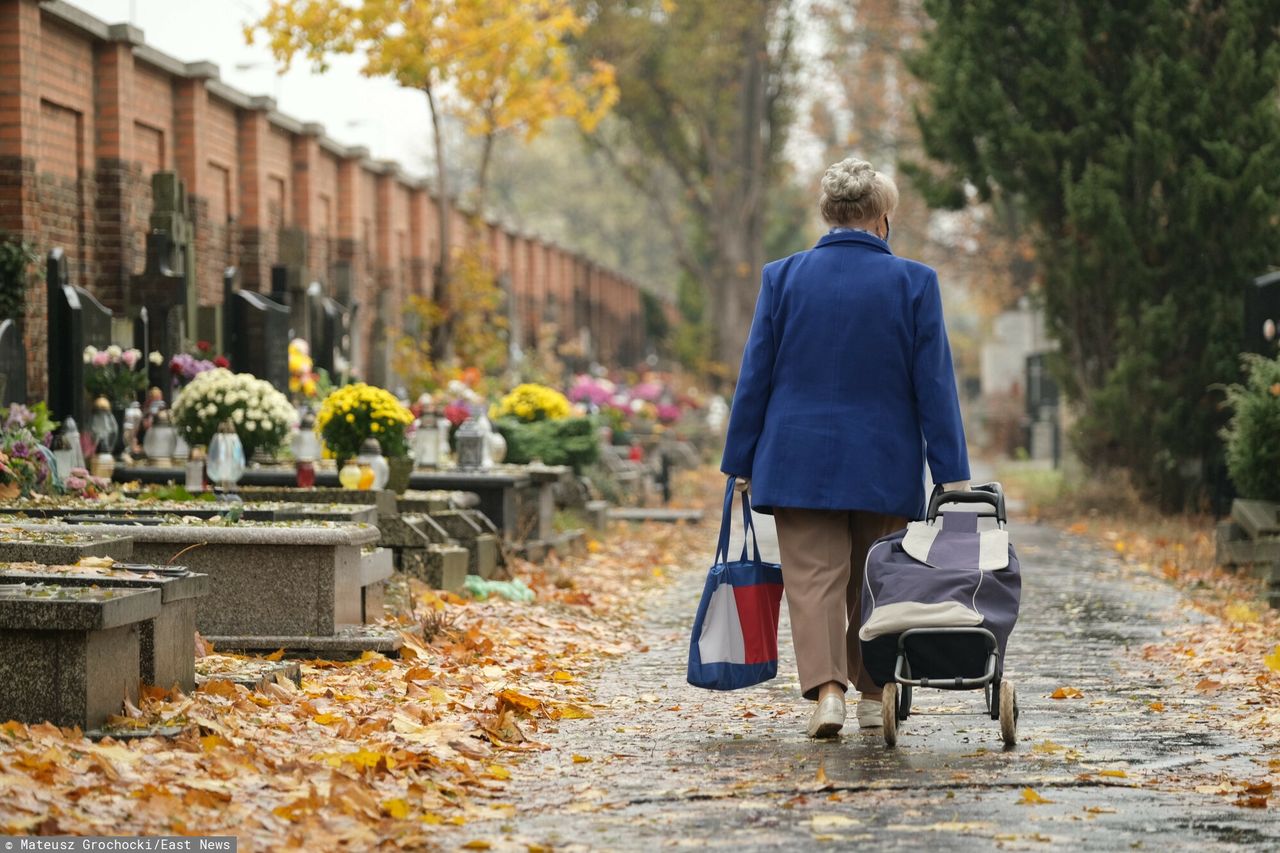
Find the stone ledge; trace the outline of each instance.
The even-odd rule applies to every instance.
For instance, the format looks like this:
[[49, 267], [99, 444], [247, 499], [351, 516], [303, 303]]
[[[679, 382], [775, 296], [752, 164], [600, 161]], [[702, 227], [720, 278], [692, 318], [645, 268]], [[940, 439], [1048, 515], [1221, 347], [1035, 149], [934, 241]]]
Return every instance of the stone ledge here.
[[71, 588], [58, 591], [50, 585], [33, 586], [0, 586], [0, 629], [42, 631], [97, 631], [133, 624], [158, 616], [161, 609], [161, 593], [156, 589], [101, 590], [90, 588]]
[[355, 524], [272, 526], [255, 526], [251, 521], [231, 525], [153, 524], [72, 524], [54, 521], [45, 522], [27, 519], [11, 520], [3, 522], [9, 526], [21, 529], [46, 530], [54, 532], [79, 532], [94, 536], [120, 536], [122, 532], [137, 543], [188, 543], [199, 541], [211, 544], [244, 545], [361, 545], [374, 543], [380, 538], [376, 526]]

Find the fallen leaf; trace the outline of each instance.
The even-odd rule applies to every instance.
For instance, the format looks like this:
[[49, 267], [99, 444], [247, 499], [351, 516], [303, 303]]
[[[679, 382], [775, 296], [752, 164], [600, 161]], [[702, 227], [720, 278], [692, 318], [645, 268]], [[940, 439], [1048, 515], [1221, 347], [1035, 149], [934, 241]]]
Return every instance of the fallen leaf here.
[[491, 843], [483, 840], [471, 840], [461, 845], [462, 849], [479, 850], [486, 850], [491, 849]]
[[571, 683], [577, 680], [569, 673], [562, 670], [557, 670], [552, 675], [552, 679], [557, 682], [566, 683]]
[[1122, 769], [1106, 769], [1098, 772], [1098, 775], [1103, 777], [1120, 778], [1127, 778], [1127, 772]]
[[1268, 669], [1274, 672], [1280, 672], [1280, 644], [1277, 644], [1272, 652], [1264, 657], [1264, 663]]
[[1194, 689], [1201, 692], [1212, 692], [1216, 691], [1222, 687], [1222, 683], [1208, 678], [1205, 678], [1196, 684]]
[[281, 648], [276, 651], [263, 657], [263, 659], [269, 661], [279, 661], [283, 659], [285, 652], [285, 648]]
[[382, 803], [382, 807], [388, 816], [398, 820], [402, 820], [406, 818], [410, 812], [410, 806], [408, 802], [401, 798], [387, 799]]
[[329, 713], [321, 713], [312, 717], [313, 721], [322, 725], [328, 725], [342, 721], [343, 717], [341, 715]]
[[1043, 797], [1033, 789], [1028, 787], [1022, 790], [1019, 804], [1026, 805], [1032, 805], [1049, 804], [1054, 802]]
[[1057, 700], [1072, 698], [1082, 698], [1083, 693], [1076, 688], [1068, 686], [1058, 687], [1052, 694], [1050, 698]]
[[491, 777], [501, 780], [508, 780], [510, 777], [510, 771], [506, 768], [500, 765], [494, 764], [490, 764], [486, 769]]
[[573, 754], [572, 759], [573, 763], [587, 763], [593, 761], [590, 757], [578, 754]]
[[1164, 711], [1165, 707], [1163, 703], [1159, 701], [1153, 701], [1147, 706], [1151, 711], [1159, 713]]
[[1248, 605], [1241, 603], [1234, 603], [1225, 607], [1224, 614], [1229, 621], [1240, 623], [1253, 623], [1258, 621], [1260, 617], [1258, 612]]

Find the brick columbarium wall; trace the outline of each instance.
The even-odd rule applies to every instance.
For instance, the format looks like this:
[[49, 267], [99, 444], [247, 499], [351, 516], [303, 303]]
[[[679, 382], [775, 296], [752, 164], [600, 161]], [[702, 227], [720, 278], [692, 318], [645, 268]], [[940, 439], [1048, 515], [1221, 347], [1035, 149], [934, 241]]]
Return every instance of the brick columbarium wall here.
[[[317, 280], [338, 301], [360, 303], [355, 367], [368, 371], [378, 343], [371, 339], [382, 304], [380, 334], [395, 336], [409, 294], [432, 295], [440, 250], [437, 231], [439, 209], [428, 182], [411, 176], [395, 163], [371, 160], [367, 150], [343, 145], [325, 135], [323, 128], [279, 113], [272, 98], [250, 96], [220, 82], [217, 66], [207, 62], [182, 62], [149, 46], [136, 26], [104, 23], [66, 2], [0, 0], [0, 229], [29, 239], [41, 253], [60, 246], [69, 258], [70, 278], [117, 312], [127, 304], [131, 276], [142, 270], [152, 204], [151, 176], [158, 171], [175, 171], [185, 185], [195, 234], [195, 283], [200, 305], [221, 304], [223, 269], [236, 266], [243, 288], [270, 292], [272, 265], [286, 262], [287, 247], [305, 240], [301, 285]], [[561, 341], [588, 338], [603, 362], [625, 363], [643, 356], [640, 285], [564, 248], [488, 221], [478, 229], [509, 297], [513, 329], [527, 352], [544, 323], [555, 323]], [[38, 400], [46, 391], [46, 305], [43, 285], [29, 288], [26, 332], [29, 394]], [[460, 248], [468, 226], [466, 216], [451, 204], [451, 251]]]

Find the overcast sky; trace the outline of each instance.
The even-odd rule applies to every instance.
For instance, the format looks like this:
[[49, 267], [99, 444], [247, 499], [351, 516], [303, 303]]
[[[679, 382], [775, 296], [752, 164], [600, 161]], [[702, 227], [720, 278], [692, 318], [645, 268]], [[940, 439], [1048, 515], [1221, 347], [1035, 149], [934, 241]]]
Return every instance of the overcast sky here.
[[266, 0], [69, 0], [72, 4], [109, 23], [130, 22], [143, 30], [147, 43], [185, 62], [207, 60], [218, 64], [223, 81], [252, 95], [275, 96], [281, 111], [298, 119], [323, 123], [329, 136], [346, 145], [365, 145], [376, 158], [397, 159], [411, 174], [426, 174], [431, 124], [423, 95], [403, 90], [387, 80], [367, 79], [359, 74], [359, 59], [339, 56], [325, 75], [316, 75], [306, 66], [297, 66], [284, 76], [277, 75], [270, 55], [262, 44], [246, 45], [242, 31], [243, 23], [260, 16], [267, 6]]

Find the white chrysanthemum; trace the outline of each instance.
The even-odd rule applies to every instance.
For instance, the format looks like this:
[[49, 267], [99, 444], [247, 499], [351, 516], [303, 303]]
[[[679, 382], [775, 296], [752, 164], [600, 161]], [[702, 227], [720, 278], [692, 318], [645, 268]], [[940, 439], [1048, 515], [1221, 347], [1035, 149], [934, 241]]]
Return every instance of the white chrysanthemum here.
[[113, 359], [118, 359], [122, 354], [122, 350], [119, 346], [112, 344], [106, 350], [107, 354]]

